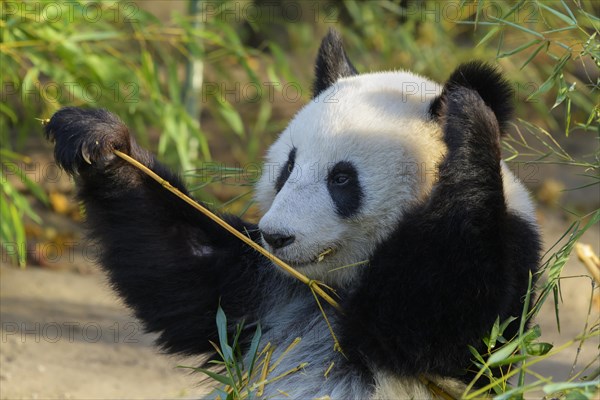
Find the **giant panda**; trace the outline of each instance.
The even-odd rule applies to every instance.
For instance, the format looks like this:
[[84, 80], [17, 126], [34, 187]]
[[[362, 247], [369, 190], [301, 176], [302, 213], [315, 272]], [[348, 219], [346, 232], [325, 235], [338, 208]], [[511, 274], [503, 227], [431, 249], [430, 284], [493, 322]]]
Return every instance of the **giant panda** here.
[[[89, 233], [102, 247], [101, 264], [117, 292], [150, 332], [158, 333], [157, 343], [167, 352], [184, 355], [209, 354], [217, 337], [215, 314], [220, 304], [232, 326], [245, 320], [241, 340], [246, 350], [258, 323], [262, 324], [262, 343], [276, 347], [271, 359], [276, 361], [297, 337], [302, 340], [281, 359], [271, 376], [279, 375], [303, 363], [308, 363], [301, 372], [290, 374], [264, 388], [263, 398], [400, 399], [425, 399], [433, 396], [427, 385], [428, 381], [457, 394], [474, 375], [468, 345], [482, 350], [482, 338], [497, 320], [521, 316], [530, 273], [535, 275], [541, 250], [534, 206], [527, 193], [501, 159], [500, 141], [511, 116], [511, 87], [494, 67], [477, 62], [460, 65], [443, 85], [406, 71], [359, 74], [346, 56], [339, 34], [331, 30], [321, 43], [316, 62], [313, 98], [291, 121], [267, 153], [262, 176], [256, 187], [256, 197], [264, 214], [257, 225], [231, 215], [222, 215], [230, 224], [311, 279], [319, 280], [336, 289], [344, 313], [323, 305], [343, 352], [334, 351], [334, 340], [310, 290], [132, 166], [112, 154], [115, 148], [136, 158], [186, 194], [182, 180], [139, 146], [119, 118], [104, 110], [65, 108], [55, 113], [44, 129], [54, 142], [56, 162], [75, 177], [79, 198], [85, 205]], [[517, 333], [518, 320], [509, 325], [507, 336]]]

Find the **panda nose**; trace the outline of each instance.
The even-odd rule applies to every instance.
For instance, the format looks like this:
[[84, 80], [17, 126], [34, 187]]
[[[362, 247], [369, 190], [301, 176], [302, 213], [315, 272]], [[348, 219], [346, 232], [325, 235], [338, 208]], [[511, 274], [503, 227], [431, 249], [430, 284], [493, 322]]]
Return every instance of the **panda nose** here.
[[282, 234], [276, 233], [270, 234], [263, 231], [262, 235], [264, 239], [269, 245], [275, 249], [279, 249], [287, 246], [291, 244], [295, 241], [295, 236], [291, 235]]

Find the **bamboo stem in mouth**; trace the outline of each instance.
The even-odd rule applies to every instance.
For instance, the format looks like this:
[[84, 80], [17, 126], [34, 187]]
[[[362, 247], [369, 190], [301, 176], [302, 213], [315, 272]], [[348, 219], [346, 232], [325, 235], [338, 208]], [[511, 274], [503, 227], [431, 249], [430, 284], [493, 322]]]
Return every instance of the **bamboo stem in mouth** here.
[[310, 287], [309, 288], [337, 310], [342, 312], [340, 305], [326, 292], [323, 289], [320, 282], [310, 279], [268, 251], [248, 237], [234, 228], [221, 218], [185, 194], [140, 162], [126, 154], [118, 150], [114, 150], [114, 154], [142, 171], [157, 182], [162, 186], [185, 202], [193, 207], [249, 246], [267, 258], [290, 275]]

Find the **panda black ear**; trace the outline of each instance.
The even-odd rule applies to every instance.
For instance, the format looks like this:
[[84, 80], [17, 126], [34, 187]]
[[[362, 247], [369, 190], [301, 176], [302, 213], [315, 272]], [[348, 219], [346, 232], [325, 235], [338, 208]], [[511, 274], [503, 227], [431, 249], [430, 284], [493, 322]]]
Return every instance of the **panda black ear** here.
[[316, 61], [315, 70], [315, 80], [313, 86], [313, 97], [317, 97], [322, 92], [335, 83], [339, 78], [357, 75], [357, 71], [348, 58], [344, 50], [341, 37], [336, 30], [330, 28], [327, 34], [323, 39], [321, 43]]
[[510, 84], [494, 66], [478, 61], [473, 61], [461, 65], [453, 72], [444, 86], [441, 95], [433, 101], [430, 107], [430, 112], [434, 118], [440, 117], [441, 110], [443, 109], [442, 105], [449, 93], [459, 87], [466, 87], [476, 91], [484, 101], [488, 107], [492, 109], [498, 121], [502, 133], [504, 133], [511, 118], [513, 113], [513, 91]]

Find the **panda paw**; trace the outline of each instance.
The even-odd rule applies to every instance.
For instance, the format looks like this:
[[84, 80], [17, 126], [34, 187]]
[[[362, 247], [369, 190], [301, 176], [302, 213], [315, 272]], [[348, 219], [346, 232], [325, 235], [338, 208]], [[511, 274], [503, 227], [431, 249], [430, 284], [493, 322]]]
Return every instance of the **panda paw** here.
[[45, 134], [48, 139], [55, 142], [55, 149], [54, 153], [56, 161], [64, 170], [72, 174], [76, 173], [84, 168], [105, 169], [115, 158], [114, 150], [119, 150], [129, 154], [131, 146], [130, 136], [127, 128], [116, 116], [105, 110], [99, 109], [84, 109], [72, 107], [67, 107], [56, 112], [45, 126]]

